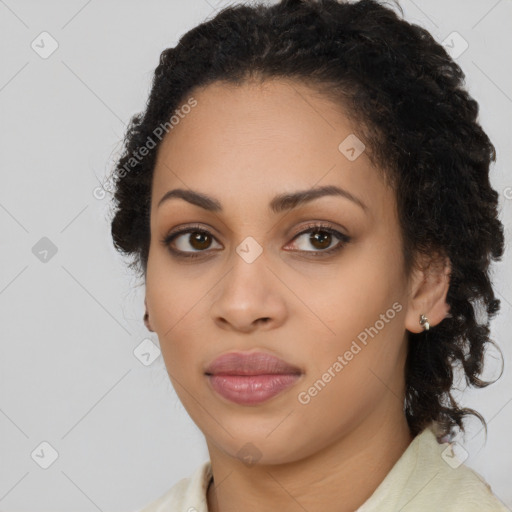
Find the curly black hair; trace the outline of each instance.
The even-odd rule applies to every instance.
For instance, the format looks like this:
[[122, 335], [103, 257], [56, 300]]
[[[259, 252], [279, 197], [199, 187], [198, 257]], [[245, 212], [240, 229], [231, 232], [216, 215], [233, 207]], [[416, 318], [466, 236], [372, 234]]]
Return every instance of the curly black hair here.
[[[495, 148], [477, 120], [480, 107], [464, 88], [464, 72], [424, 28], [405, 21], [396, 11], [373, 0], [346, 3], [333, 0], [283, 0], [274, 5], [230, 5], [183, 35], [176, 46], [162, 51], [145, 111], [132, 117], [124, 139], [123, 151], [112, 173], [114, 188], [111, 232], [116, 250], [133, 258], [129, 267], [145, 278], [150, 241], [150, 213], [152, 174], [161, 139], [154, 141], [155, 128], [164, 126], [195, 89], [216, 82], [239, 84], [258, 79], [285, 78], [304, 83], [337, 102], [357, 124], [366, 145], [366, 153], [396, 191], [406, 273], [412, 269], [419, 255], [443, 255], [451, 263], [450, 282], [447, 298], [451, 313], [440, 324], [420, 333], [408, 333], [408, 352], [405, 371], [406, 390], [404, 410], [411, 433], [414, 437], [434, 420], [440, 428], [439, 437], [452, 434], [456, 425], [464, 432], [463, 416], [475, 414], [488, 430], [484, 418], [472, 409], [460, 408], [451, 393], [456, 368], [463, 370], [467, 386], [485, 387], [492, 382], [481, 380], [486, 346], [491, 343], [489, 321], [500, 310], [500, 301], [495, 298], [489, 274], [490, 259], [501, 259], [504, 248], [503, 226], [498, 217], [498, 195], [489, 182], [490, 163], [496, 160]], [[151, 139], [155, 147], [141, 157], [141, 151]]]

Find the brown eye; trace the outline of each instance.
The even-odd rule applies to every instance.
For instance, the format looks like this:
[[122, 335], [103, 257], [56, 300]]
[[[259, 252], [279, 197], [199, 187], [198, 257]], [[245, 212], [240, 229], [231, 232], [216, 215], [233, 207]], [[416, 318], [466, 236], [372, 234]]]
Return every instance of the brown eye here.
[[203, 232], [198, 232], [197, 231], [189, 233], [189, 242], [192, 247], [197, 250], [203, 250], [208, 248], [211, 244], [212, 239], [207, 233]]
[[327, 249], [330, 244], [332, 239], [332, 235], [325, 231], [319, 230], [310, 234], [310, 242], [314, 246], [319, 249]]
[[190, 227], [173, 233], [171, 233], [162, 240], [162, 244], [167, 247], [174, 254], [178, 256], [189, 257], [196, 257], [201, 255], [200, 252], [206, 252], [210, 249], [215, 238], [208, 231], [194, 227]]
[[[342, 249], [347, 244], [351, 241], [351, 237], [340, 232], [330, 227], [319, 224], [311, 224], [305, 230], [296, 235], [293, 240], [293, 245], [299, 245], [299, 248], [294, 250], [316, 257], [327, 256]], [[215, 237], [208, 231], [198, 226], [192, 226], [178, 231], [172, 232], [160, 241], [175, 256], [179, 258], [196, 258], [202, 256], [206, 256], [214, 250], [223, 249], [220, 244], [212, 249], [212, 244], [217, 243]], [[301, 239], [305, 240], [297, 244]]]
[[[299, 251], [304, 252], [308, 252], [316, 256], [328, 255], [341, 249], [346, 243], [350, 242], [351, 238], [344, 234], [327, 226], [319, 225], [311, 225], [307, 230], [300, 232], [294, 239], [294, 245], [299, 246]], [[304, 242], [296, 242], [301, 240], [302, 238]], [[335, 243], [337, 238], [338, 243]]]

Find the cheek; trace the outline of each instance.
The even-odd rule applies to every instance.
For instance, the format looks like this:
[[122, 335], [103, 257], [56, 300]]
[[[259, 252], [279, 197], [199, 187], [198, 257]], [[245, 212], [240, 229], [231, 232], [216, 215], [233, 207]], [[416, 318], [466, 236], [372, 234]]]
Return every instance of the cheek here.
[[191, 279], [179, 272], [161, 257], [150, 256], [146, 278], [146, 296], [151, 325], [158, 337], [160, 347], [166, 368], [175, 390], [183, 402], [187, 403], [187, 393], [181, 388], [181, 384], [188, 390], [197, 384], [196, 380], [201, 378], [200, 371], [202, 359], [207, 352], [208, 336], [204, 334], [212, 331], [206, 324], [206, 315], [198, 312], [203, 309], [209, 287], [205, 287], [199, 279]]
[[[317, 292], [308, 295], [311, 307], [318, 315], [324, 325], [322, 335], [314, 338], [313, 344], [306, 334], [303, 340], [311, 371], [306, 387], [318, 379], [329, 380], [329, 388], [339, 388], [339, 392], [349, 400], [353, 396], [360, 396], [362, 389], [371, 390], [374, 385], [379, 386], [378, 375], [386, 381], [393, 377], [403, 356], [405, 283], [400, 274], [400, 260], [391, 248], [387, 253], [385, 246], [374, 245], [357, 250], [323, 280], [318, 280]], [[326, 374], [329, 370], [337, 376], [333, 378]], [[308, 333], [306, 325], [303, 333]]]
[[370, 413], [378, 407], [388, 392], [400, 397], [402, 382], [402, 366], [405, 361], [405, 343], [403, 329], [404, 310], [398, 301], [392, 307], [382, 309], [383, 316], [364, 315], [358, 318], [347, 316], [346, 321], [338, 323], [337, 334], [330, 342], [325, 337], [320, 349], [317, 344], [314, 348], [309, 347], [309, 361], [307, 377], [298, 391], [301, 395], [299, 402], [304, 405], [305, 422], [314, 421], [314, 417], [322, 417], [325, 422], [336, 430], [336, 426], [343, 425], [347, 427], [354, 421]]
[[193, 316], [195, 310], [200, 302], [205, 299], [208, 289], [198, 276], [190, 275], [179, 268], [164, 251], [158, 248], [150, 251], [145, 284], [148, 309], [152, 326], [159, 336], [161, 343], [168, 339], [173, 339], [179, 331], [183, 330], [183, 326], [189, 316]]
[[389, 313], [393, 318], [396, 309], [403, 309], [404, 283], [399, 274], [399, 268], [395, 259], [386, 259], [377, 253], [354, 251], [350, 258], [344, 259], [340, 265], [333, 266], [323, 275], [317, 275], [314, 288], [310, 283], [304, 283], [300, 295], [305, 297], [305, 301], [317, 315], [324, 325], [322, 338], [330, 343], [330, 340], [343, 339], [347, 340], [355, 337], [366, 328], [373, 326], [377, 320], [398, 302], [401, 306], [397, 306]]

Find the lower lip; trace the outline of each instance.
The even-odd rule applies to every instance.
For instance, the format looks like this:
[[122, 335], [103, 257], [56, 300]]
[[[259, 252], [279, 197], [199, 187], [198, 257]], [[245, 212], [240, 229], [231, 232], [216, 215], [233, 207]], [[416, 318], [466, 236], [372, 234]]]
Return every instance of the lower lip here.
[[300, 375], [294, 374], [282, 374], [244, 375], [208, 375], [208, 380], [215, 391], [226, 399], [235, 403], [245, 405], [259, 404], [275, 396], [291, 386], [299, 379]]

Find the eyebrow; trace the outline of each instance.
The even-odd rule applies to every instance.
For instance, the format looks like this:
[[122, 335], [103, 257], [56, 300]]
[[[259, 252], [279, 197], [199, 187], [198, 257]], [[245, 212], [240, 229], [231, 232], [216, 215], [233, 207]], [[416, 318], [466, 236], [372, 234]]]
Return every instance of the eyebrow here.
[[[269, 204], [269, 208], [274, 214], [293, 209], [303, 204], [325, 196], [336, 196], [346, 198], [359, 206], [367, 213], [368, 207], [358, 198], [343, 188], [331, 185], [324, 186], [290, 193], [285, 193], [275, 196]], [[158, 208], [165, 202], [172, 199], [180, 198], [192, 204], [200, 207], [208, 211], [217, 212], [223, 212], [222, 204], [217, 200], [205, 194], [191, 190], [179, 189], [174, 189], [167, 192], [159, 201], [157, 207]]]

